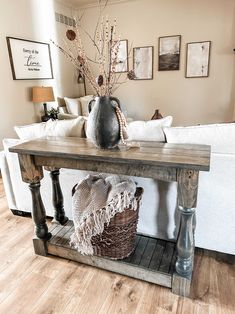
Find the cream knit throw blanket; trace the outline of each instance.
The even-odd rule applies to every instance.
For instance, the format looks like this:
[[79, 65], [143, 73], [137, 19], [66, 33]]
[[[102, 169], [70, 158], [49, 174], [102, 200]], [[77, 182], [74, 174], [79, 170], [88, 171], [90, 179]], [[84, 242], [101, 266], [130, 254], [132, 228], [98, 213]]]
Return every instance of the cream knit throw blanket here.
[[110, 220], [117, 213], [123, 212], [126, 208], [137, 209], [137, 203], [134, 195], [136, 190], [136, 186], [133, 180], [127, 177], [116, 175], [109, 176], [101, 174], [96, 175], [89, 175], [76, 186], [72, 201], [72, 209], [75, 231], [71, 238], [71, 245], [77, 249], [82, 254], [86, 254], [93, 255], [93, 248], [91, 242], [92, 237], [103, 232], [105, 223], [109, 224]]

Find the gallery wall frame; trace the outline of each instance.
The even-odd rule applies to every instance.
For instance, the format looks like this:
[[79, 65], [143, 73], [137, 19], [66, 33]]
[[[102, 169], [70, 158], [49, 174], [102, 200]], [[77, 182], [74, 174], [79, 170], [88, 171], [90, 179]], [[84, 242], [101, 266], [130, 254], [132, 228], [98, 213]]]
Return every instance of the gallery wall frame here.
[[115, 73], [121, 73], [128, 72], [129, 68], [128, 57], [128, 41], [127, 39], [124, 39], [119, 41], [119, 43], [120, 43], [118, 52], [117, 57], [117, 64], [115, 67]]
[[135, 75], [135, 79], [133, 80], [152, 80], [153, 78], [153, 59], [154, 47], [152, 46], [145, 46], [141, 47], [134, 47], [133, 50], [133, 68]]
[[158, 71], [166, 71], [179, 70], [180, 68], [180, 62], [181, 42], [181, 35], [173, 35], [169, 36], [162, 36], [158, 38]]
[[13, 80], [30, 80], [53, 79], [53, 73], [51, 57], [50, 46], [48, 43], [41, 42], [24, 39], [12, 37], [6, 37], [7, 44], [8, 48], [10, 63], [12, 72]]
[[186, 50], [186, 64], [185, 77], [188, 78], [197, 78], [208, 77], [209, 75], [210, 56], [211, 50], [211, 41], [202, 41], [200, 42], [193, 42], [187, 43]]

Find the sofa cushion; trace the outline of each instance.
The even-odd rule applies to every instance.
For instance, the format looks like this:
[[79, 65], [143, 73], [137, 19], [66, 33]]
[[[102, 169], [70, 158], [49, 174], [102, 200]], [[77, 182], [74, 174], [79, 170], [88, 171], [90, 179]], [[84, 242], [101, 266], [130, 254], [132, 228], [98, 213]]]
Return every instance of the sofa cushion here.
[[79, 117], [76, 115], [71, 114], [67, 113], [60, 113], [57, 115], [58, 119], [58, 120], [62, 120], [75, 119]]
[[66, 106], [57, 107], [59, 108], [59, 113], [66, 114], [68, 114], [68, 111]]
[[93, 99], [93, 95], [86, 95], [88, 96], [84, 96], [79, 98], [81, 105], [81, 112], [82, 116], [88, 116], [89, 114], [88, 108], [89, 102]]
[[14, 129], [20, 139], [25, 140], [29, 140], [41, 137], [47, 136], [51, 136], [74, 137], [84, 137], [84, 123], [85, 119], [81, 116], [75, 119], [65, 120], [50, 120], [46, 122], [32, 124], [24, 126], [15, 126]]
[[200, 144], [204, 144], [211, 145], [211, 151], [217, 153], [235, 153], [235, 123], [223, 123], [221, 124], [217, 124], [203, 125], [184, 127], [164, 127], [164, 132], [166, 136], [166, 141], [169, 143], [177, 143]]
[[82, 115], [81, 107], [80, 98], [72, 98], [64, 97], [64, 98], [66, 105], [67, 110], [69, 114], [78, 115], [78, 116]]
[[136, 121], [130, 122], [127, 126], [128, 140], [137, 141], [153, 141], [164, 142], [165, 140], [165, 136], [162, 128], [167, 126], [171, 126], [173, 120], [171, 116], [167, 116], [167, 117], [160, 119], [156, 120], [144, 121]]

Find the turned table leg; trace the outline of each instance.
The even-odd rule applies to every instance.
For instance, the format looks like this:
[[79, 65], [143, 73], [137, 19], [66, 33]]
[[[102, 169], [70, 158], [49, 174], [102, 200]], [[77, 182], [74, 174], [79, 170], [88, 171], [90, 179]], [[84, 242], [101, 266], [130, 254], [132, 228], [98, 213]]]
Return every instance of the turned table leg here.
[[40, 192], [40, 182], [35, 182], [37, 183], [31, 183], [29, 184], [29, 188], [31, 192], [32, 198], [32, 215], [35, 225], [35, 233], [38, 238], [43, 239], [48, 239], [50, 238], [50, 234], [48, 232], [48, 228], [46, 222], [46, 215]]
[[21, 171], [22, 180], [29, 184], [29, 188], [31, 192], [32, 198], [32, 216], [35, 226], [35, 236], [33, 239], [34, 249], [36, 254], [43, 255], [47, 255], [47, 249], [46, 242], [52, 235], [48, 232], [48, 228], [46, 222], [46, 215], [44, 205], [41, 197], [40, 190], [40, 181], [43, 177], [42, 167], [35, 165], [34, 161], [34, 157], [30, 155], [25, 155], [21, 154], [23, 155], [19, 155], [19, 160]]
[[197, 199], [198, 183], [198, 171], [193, 171], [184, 169], [178, 171], [177, 175], [178, 187], [178, 201], [180, 216], [180, 225], [178, 237], [177, 242], [177, 259], [175, 267], [176, 271], [173, 275], [172, 287], [172, 291], [177, 294], [184, 296], [188, 296], [190, 292], [190, 288], [192, 272], [193, 268], [194, 252], [195, 245], [194, 240], [194, 235], [196, 224], [195, 211]]
[[59, 169], [55, 169], [50, 171], [50, 175], [52, 180], [52, 198], [54, 209], [54, 216], [55, 222], [57, 222], [63, 225], [64, 224], [68, 221], [68, 219], [65, 215], [63, 199], [63, 195], [61, 189], [59, 180], [59, 176], [60, 172]]

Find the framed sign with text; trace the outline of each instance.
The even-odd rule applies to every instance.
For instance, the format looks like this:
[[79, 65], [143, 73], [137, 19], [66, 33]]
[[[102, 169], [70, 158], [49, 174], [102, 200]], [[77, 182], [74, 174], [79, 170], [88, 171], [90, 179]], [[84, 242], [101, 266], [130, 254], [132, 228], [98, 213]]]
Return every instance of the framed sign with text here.
[[49, 79], [53, 79], [53, 73], [51, 60], [50, 45], [46, 43], [33, 41], [10, 37], [6, 37], [7, 41], [8, 49], [13, 78], [15, 80], [32, 80]]

